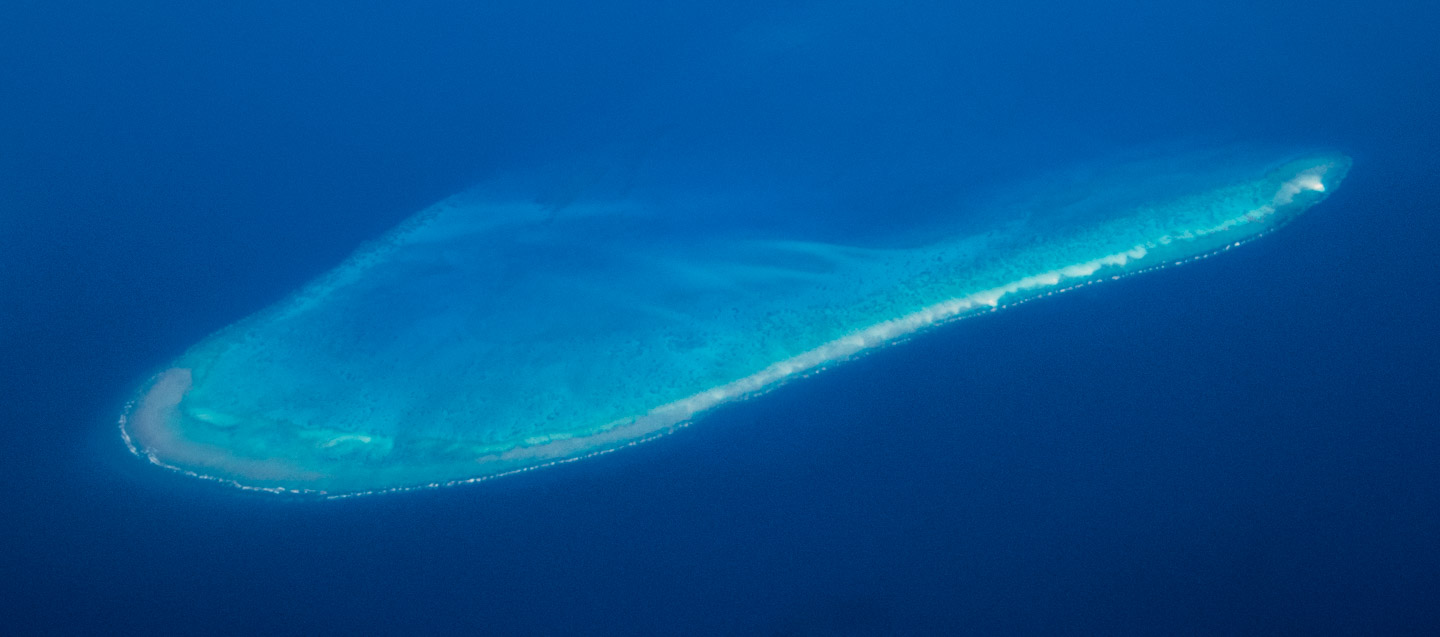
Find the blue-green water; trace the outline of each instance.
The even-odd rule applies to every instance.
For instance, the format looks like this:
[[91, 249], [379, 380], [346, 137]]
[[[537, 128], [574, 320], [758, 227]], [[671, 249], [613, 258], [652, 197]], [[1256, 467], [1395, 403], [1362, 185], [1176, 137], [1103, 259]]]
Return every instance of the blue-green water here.
[[[87, 2], [18, 0], [0, 3], [0, 574], [0, 617], [5, 635], [1132, 635], [1432, 635], [1440, 621], [1440, 366], [1436, 149], [1440, 147], [1440, 3], [1412, 1], [1017, 2], [424, 2]], [[458, 328], [417, 323], [482, 301], [432, 290], [487, 289], [513, 302], [484, 315], [513, 338], [548, 327], [597, 337], [542, 351], [588, 361], [617, 324], [649, 338], [669, 326], [730, 338], [725, 348], [767, 366], [854, 324], [857, 330], [973, 293], [965, 272], [1023, 279], [1054, 266], [1148, 245], [1153, 229], [1116, 220], [1176, 218], [1176, 203], [1253, 182], [1316, 146], [1355, 158], [1341, 185], [1281, 230], [1205, 258], [1047, 296], [924, 329], [695, 414], [683, 430], [601, 456], [467, 485], [336, 499], [255, 492], [157, 467], [125, 446], [116, 417], [164, 371], [193, 364], [189, 412], [267, 440], [245, 409], [272, 400], [274, 455], [232, 447], [216, 426], [209, 460], [375, 467], [412, 472], [375, 481], [406, 486], [437, 479], [406, 435], [450, 437], [473, 449], [495, 421], [399, 420], [389, 450], [361, 440], [299, 440], [301, 412], [337, 418], [367, 436], [316, 351], [329, 338], [392, 416], [402, 396], [474, 396], [446, 378], [477, 345], [392, 355], [434, 381], [420, 384], [378, 363], [402, 339], [441, 341]], [[317, 305], [314, 323], [271, 320], [296, 292], [333, 276], [437, 201], [491, 220], [543, 213], [551, 224], [446, 233], [458, 252], [454, 264], [495, 277], [474, 285], [381, 263], [355, 280], [373, 286], [344, 318], [334, 297]], [[202, 378], [193, 352], [236, 339], [241, 324], [260, 326], [252, 350], [307, 353], [286, 372], [310, 378], [303, 393], [248, 371], [254, 359]], [[726, 300], [743, 309], [834, 302], [834, 320], [785, 319], [772, 357], [733, 335]], [[539, 313], [529, 301], [560, 298], [610, 317]], [[649, 372], [603, 382], [630, 389], [692, 382]], [[587, 405], [661, 404], [618, 394], [599, 401], [551, 400], [583, 416]], [[203, 438], [210, 423], [161, 420], [183, 441]], [[444, 255], [401, 240], [395, 251], [434, 266]], [[937, 256], [955, 277], [929, 277], [914, 255]], [[1147, 250], [1132, 272], [1182, 258]], [[712, 299], [652, 297], [664, 290], [715, 291]], [[647, 345], [654, 365], [696, 365]], [[517, 415], [525, 398], [493, 389], [490, 395]], [[278, 474], [250, 486], [315, 488]], [[563, 377], [545, 390], [599, 394]], [[705, 353], [707, 345], [677, 339], [674, 352]], [[528, 375], [496, 371], [497, 379], [523, 387]], [[241, 477], [197, 462], [202, 475]]]
[[[165, 466], [251, 488], [345, 494], [472, 481], [605, 452], [668, 432], [718, 404], [746, 396], [937, 324], [1081, 285], [1187, 260], [1244, 242], [1293, 219], [1339, 186], [1351, 162], [1341, 154], [1307, 154], [1265, 163], [1239, 153], [1211, 153], [1132, 162], [1059, 182], [985, 214], [989, 224], [931, 221], [945, 232], [918, 243], [908, 227], [872, 233], [848, 244], [824, 243], [740, 223], [700, 230], [671, 222], [674, 212], [640, 195], [613, 201], [577, 201], [560, 208], [473, 192], [433, 206], [283, 302], [223, 330], [192, 349], [154, 379], [126, 416], [123, 430], [134, 450]], [[722, 214], [683, 200], [691, 214]], [[727, 207], [744, 198], [714, 198]]]

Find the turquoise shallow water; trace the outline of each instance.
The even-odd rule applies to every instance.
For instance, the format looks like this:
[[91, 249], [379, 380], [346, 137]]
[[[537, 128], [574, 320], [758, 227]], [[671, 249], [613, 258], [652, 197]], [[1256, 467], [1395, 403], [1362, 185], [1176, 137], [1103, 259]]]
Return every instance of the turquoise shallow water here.
[[[599, 453], [666, 433], [715, 405], [746, 396], [936, 324], [1080, 285], [1187, 260], [1231, 247], [1284, 224], [1325, 197], [1347, 173], [1349, 158], [1329, 152], [1256, 160], [1254, 154], [1198, 153], [1176, 158], [1134, 160], [1017, 186], [960, 226], [940, 210], [924, 231], [897, 226], [890, 235], [821, 241], [758, 223], [677, 224], [667, 210], [675, 198], [638, 193], [552, 206], [480, 188], [429, 208], [284, 301], [222, 330], [186, 352], [147, 386], [128, 412], [122, 428], [135, 450], [161, 465], [251, 488], [339, 495], [471, 481]], [[686, 218], [725, 218], [729, 207], [766, 205], [737, 197], [700, 195], [686, 205], [709, 208]]]
[[[1440, 403], [1437, 182], [1433, 168], [1440, 143], [1440, 3], [1269, 2], [1159, 3], [752, 2], [727, 3], [317, 2], [5, 4], [0, 21], [0, 244], [0, 423], [6, 423], [0, 605], [7, 635], [930, 635], [1185, 634], [1430, 635], [1440, 623]], [[210, 336], [286, 299], [429, 206], [537, 206], [558, 220], [621, 204], [648, 221], [625, 239], [706, 275], [717, 258], [806, 268], [809, 262], [738, 249], [740, 240], [846, 246], [869, 257], [990, 238], [997, 259], [1067, 243], [1067, 233], [1180, 197], [1253, 180], [1310, 144], [1330, 145], [1355, 159], [1340, 187], [1281, 230], [1213, 256], [946, 324], [698, 415], [687, 428], [615, 453], [474, 484], [337, 500], [247, 491], [152, 465], [147, 458], [256, 486], [321, 488], [319, 471], [352, 466], [358, 478], [437, 480], [408, 440], [434, 422], [408, 422], [387, 454], [312, 462], [286, 441], [242, 453], [174, 415], [274, 399], [283, 388], [260, 375], [202, 374], [154, 429], [125, 428], [143, 455], [131, 454], [115, 424], [128, 402]], [[296, 403], [287, 406], [340, 418], [347, 406]], [[1189, 154], [1242, 143], [1274, 152]], [[369, 303], [358, 321], [405, 308]], [[711, 237], [716, 255], [680, 249]], [[543, 262], [511, 268], [542, 281]]]

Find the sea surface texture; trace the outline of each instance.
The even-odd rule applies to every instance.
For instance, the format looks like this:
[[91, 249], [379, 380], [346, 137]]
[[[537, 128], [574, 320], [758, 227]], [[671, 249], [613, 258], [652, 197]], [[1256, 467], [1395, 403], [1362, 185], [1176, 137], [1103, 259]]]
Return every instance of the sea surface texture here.
[[425, 0], [6, 0], [0, 1], [0, 635], [415, 636], [1435, 635], [1440, 624], [1440, 153], [1440, 3], [1432, 1], [852, 0]]

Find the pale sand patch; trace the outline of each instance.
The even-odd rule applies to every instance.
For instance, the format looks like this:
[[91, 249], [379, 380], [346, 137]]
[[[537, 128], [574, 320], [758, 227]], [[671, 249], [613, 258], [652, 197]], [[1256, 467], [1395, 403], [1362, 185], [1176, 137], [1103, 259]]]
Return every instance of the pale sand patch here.
[[192, 386], [191, 370], [182, 368], [171, 368], [160, 374], [126, 419], [125, 428], [137, 450], [158, 464], [203, 476], [202, 468], [215, 469], [215, 478], [272, 481], [311, 481], [325, 478], [324, 474], [303, 470], [281, 459], [240, 457], [223, 448], [195, 442], [186, 438], [177, 426], [181, 417], [177, 406]]

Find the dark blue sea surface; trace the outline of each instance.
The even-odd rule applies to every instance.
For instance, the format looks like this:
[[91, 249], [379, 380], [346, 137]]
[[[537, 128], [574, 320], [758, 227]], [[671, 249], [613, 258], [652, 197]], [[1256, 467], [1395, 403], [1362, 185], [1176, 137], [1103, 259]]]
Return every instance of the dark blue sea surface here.
[[[1433, 634], [1440, 626], [1440, 483], [1439, 197], [1440, 12], [1433, 3], [1219, 2], [1189, 6], [1109, 0], [1095, 3], [689, 3], [11, 2], [0, 8], [0, 628], [6, 634], [914, 635], [919, 634]], [[1232, 144], [1335, 149], [1356, 159], [1343, 188], [1284, 230], [1224, 255], [961, 321], [708, 414], [675, 435], [606, 456], [467, 486], [336, 501], [248, 493], [154, 468], [125, 449], [115, 421], [145, 380], [206, 335], [278, 300], [426, 205], [487, 180], [520, 175], [554, 206], [637, 178], [723, 185], [832, 213], [792, 220], [820, 236], [920, 224], [958, 202], [1072, 166], [1139, 150]]]

